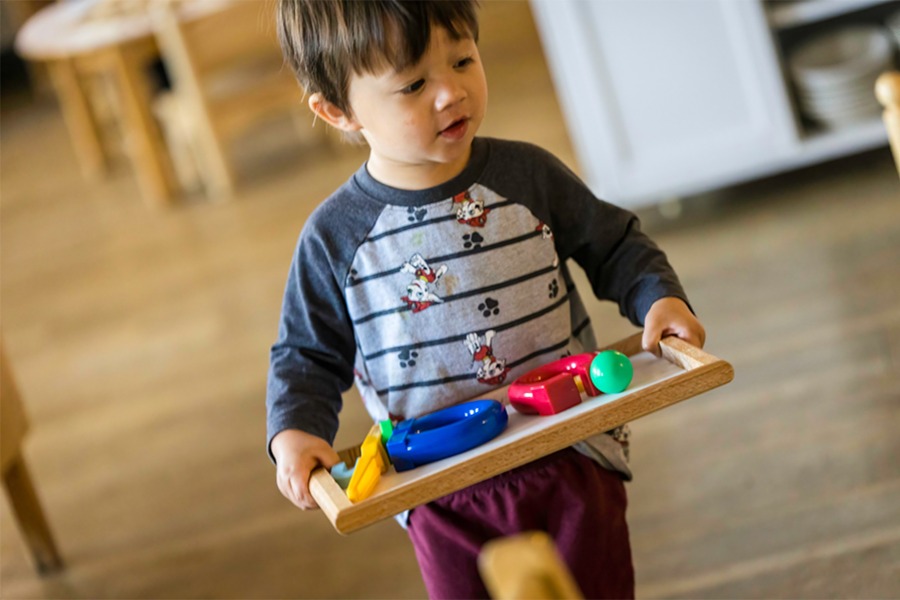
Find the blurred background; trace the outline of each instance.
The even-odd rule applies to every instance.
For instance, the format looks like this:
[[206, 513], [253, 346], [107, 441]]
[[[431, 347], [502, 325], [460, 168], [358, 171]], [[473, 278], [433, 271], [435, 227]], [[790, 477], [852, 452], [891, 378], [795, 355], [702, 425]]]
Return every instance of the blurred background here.
[[[299, 512], [280, 496], [265, 448], [265, 377], [287, 270], [298, 233], [311, 210], [360, 166], [367, 153], [314, 123], [272, 44], [271, 5], [260, 2], [117, 0], [3, 1], [0, 125], [0, 295], [5, 368], [2, 413], [6, 501], [0, 503], [0, 595], [4, 598], [417, 598], [426, 595], [406, 535], [392, 520], [341, 537], [320, 512]], [[633, 423], [629, 519], [640, 598], [883, 598], [900, 596], [900, 179], [873, 87], [877, 76], [897, 66], [900, 2], [869, 0], [623, 2], [619, 1], [483, 1], [480, 45], [490, 87], [490, 106], [481, 134], [533, 142], [553, 152], [580, 174], [599, 196], [637, 211], [650, 235], [666, 250], [708, 332], [707, 350], [735, 365], [733, 383]], [[56, 569], [52, 550], [35, 529], [34, 504], [24, 522], [12, 512], [27, 472], [65, 567]], [[611, 304], [593, 300], [588, 306], [601, 344], [635, 332]], [[370, 424], [354, 391], [346, 396], [337, 447], [359, 444]], [[24, 439], [19, 411], [8, 404], [19, 395], [30, 426]], [[590, 289], [575, 268], [586, 300]]]

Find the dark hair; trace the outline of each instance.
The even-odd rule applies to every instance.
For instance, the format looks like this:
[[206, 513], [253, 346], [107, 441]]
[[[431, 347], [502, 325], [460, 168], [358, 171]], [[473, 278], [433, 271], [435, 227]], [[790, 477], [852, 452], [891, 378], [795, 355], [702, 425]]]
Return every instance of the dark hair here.
[[432, 26], [443, 27], [455, 41], [465, 37], [478, 40], [477, 0], [437, 0], [415, 1], [391, 0], [279, 0], [277, 14], [278, 34], [284, 56], [307, 93], [322, 93], [324, 98], [346, 112], [350, 110], [347, 97], [350, 74], [372, 73], [389, 66], [399, 71], [416, 64], [428, 48]]

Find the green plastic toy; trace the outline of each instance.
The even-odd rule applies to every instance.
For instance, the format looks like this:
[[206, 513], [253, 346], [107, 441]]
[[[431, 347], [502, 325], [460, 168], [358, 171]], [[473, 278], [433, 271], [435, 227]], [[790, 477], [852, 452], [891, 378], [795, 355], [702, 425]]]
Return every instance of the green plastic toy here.
[[607, 350], [597, 354], [590, 363], [590, 379], [594, 386], [603, 393], [610, 394], [619, 393], [625, 390], [631, 382], [633, 377], [633, 367], [628, 357], [623, 353], [613, 350]]

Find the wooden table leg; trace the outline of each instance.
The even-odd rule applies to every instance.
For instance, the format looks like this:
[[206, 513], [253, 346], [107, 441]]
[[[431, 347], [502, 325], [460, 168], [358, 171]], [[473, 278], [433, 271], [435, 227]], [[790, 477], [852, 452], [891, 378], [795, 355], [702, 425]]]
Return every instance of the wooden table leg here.
[[127, 149], [137, 176], [145, 200], [153, 206], [166, 206], [172, 203], [178, 191], [178, 187], [168, 153], [152, 113], [153, 95], [144, 70], [152, 53], [148, 53], [146, 48], [127, 46], [114, 47], [114, 70], [121, 101]]
[[62, 59], [51, 61], [48, 65], [53, 83], [56, 90], [60, 105], [82, 172], [87, 180], [96, 181], [104, 177], [108, 167], [107, 160], [96, 120], [90, 106], [88, 97], [72, 60]]
[[8, 466], [3, 474], [3, 482], [6, 489], [15, 515], [25, 541], [32, 554], [38, 571], [43, 575], [61, 569], [64, 565], [36, 493], [26, 464], [20, 454]]

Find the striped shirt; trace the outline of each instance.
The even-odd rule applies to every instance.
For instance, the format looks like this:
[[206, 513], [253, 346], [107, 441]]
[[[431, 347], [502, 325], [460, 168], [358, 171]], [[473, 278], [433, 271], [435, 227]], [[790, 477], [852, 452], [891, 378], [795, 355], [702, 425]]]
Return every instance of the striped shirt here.
[[[342, 392], [355, 382], [373, 420], [413, 418], [480, 395], [509, 383], [538, 365], [595, 348], [594, 331], [566, 265], [570, 258], [585, 270], [596, 297], [617, 302], [623, 315], [639, 326], [653, 302], [667, 295], [687, 299], [665, 255], [641, 230], [634, 214], [597, 199], [579, 179], [554, 156], [530, 144], [477, 137], [468, 166], [457, 177], [435, 188], [413, 191], [394, 189], [373, 180], [364, 166], [314, 211], [302, 229], [288, 276], [277, 341], [272, 348], [267, 394], [268, 441], [283, 429], [300, 429], [332, 442], [337, 431]], [[630, 478], [622, 446], [607, 435], [597, 435], [579, 449]]]

